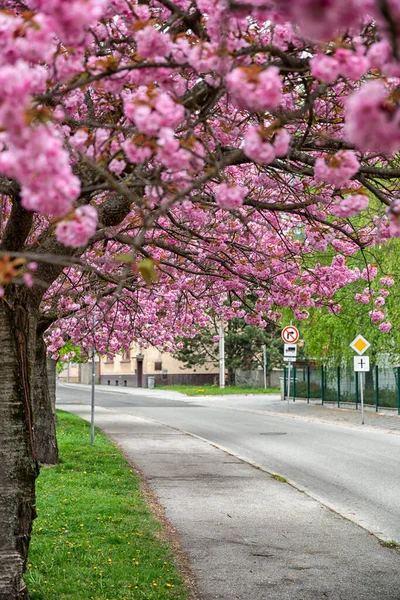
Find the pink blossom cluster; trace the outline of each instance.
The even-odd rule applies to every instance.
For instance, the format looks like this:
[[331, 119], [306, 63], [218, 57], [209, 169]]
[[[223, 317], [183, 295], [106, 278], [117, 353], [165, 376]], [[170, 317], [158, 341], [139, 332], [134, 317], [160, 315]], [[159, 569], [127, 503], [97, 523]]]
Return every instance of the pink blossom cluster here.
[[280, 157], [284, 156], [288, 153], [291, 136], [285, 129], [281, 129], [276, 132], [274, 139], [272, 142], [266, 137], [263, 130], [255, 126], [250, 126], [244, 136], [244, 151], [246, 155], [257, 163], [264, 164], [270, 164], [277, 156]]
[[354, 297], [357, 302], [361, 304], [368, 304], [371, 300], [371, 296], [368, 294], [362, 293], [364, 294], [356, 293]]
[[275, 110], [279, 107], [282, 99], [282, 81], [279, 75], [279, 70], [276, 66], [261, 70], [256, 67], [239, 67], [232, 70], [226, 77], [227, 89], [234, 102], [239, 108], [248, 110], [252, 112], [261, 112]]
[[317, 183], [325, 182], [333, 185], [336, 187], [340, 187], [348, 183], [352, 176], [353, 176], [358, 172], [360, 165], [355, 153], [350, 150], [342, 150], [331, 156], [326, 159], [322, 158], [317, 158], [315, 162], [314, 172]]
[[330, 212], [336, 216], [343, 218], [348, 218], [357, 215], [361, 210], [365, 210], [368, 206], [369, 202], [369, 198], [365, 195], [361, 194], [354, 195], [350, 195], [345, 198], [339, 202], [333, 204], [330, 208]]
[[140, 89], [137, 95], [127, 98], [124, 103], [124, 113], [136, 126], [141, 133], [151, 136], [155, 136], [163, 126], [164, 127], [175, 129], [184, 118], [185, 114], [183, 105], [175, 102], [169, 94], [156, 90], [149, 95], [145, 89]]
[[388, 88], [380, 81], [369, 81], [350, 96], [346, 102], [346, 133], [348, 141], [363, 151], [377, 151], [389, 156], [400, 149], [400, 108], [390, 101]]
[[372, 323], [377, 323], [381, 322], [385, 318], [385, 314], [384, 312], [380, 310], [375, 309], [369, 312], [370, 319]]
[[385, 211], [389, 219], [388, 227], [389, 237], [400, 237], [400, 200], [396, 197], [389, 208]]
[[97, 225], [97, 211], [93, 206], [87, 205], [76, 209], [73, 216], [58, 223], [56, 227], [56, 234], [57, 240], [66, 246], [77, 248], [86, 245], [88, 241], [95, 233]]
[[26, 130], [23, 146], [14, 146], [10, 143], [7, 150], [0, 153], [0, 171], [8, 177], [15, 178], [21, 185], [22, 204], [28, 210], [36, 211], [43, 214], [50, 214], [54, 216], [63, 216], [69, 212], [73, 203], [78, 197], [80, 193], [80, 181], [72, 172], [68, 154], [62, 145], [62, 140], [57, 132], [42, 124], [35, 129]]
[[204, 155], [204, 150], [199, 141], [194, 142], [192, 148], [183, 146], [184, 140], [179, 140], [172, 129], [166, 127], [161, 129], [160, 133], [157, 140], [157, 158], [166, 168], [172, 171], [191, 170], [198, 170], [202, 168], [203, 164], [202, 156]]
[[149, 25], [139, 30], [135, 35], [136, 45], [138, 53], [144, 58], [165, 58], [170, 54], [172, 45], [170, 36], [167, 34], [159, 31], [151, 25]]
[[379, 330], [384, 333], [389, 333], [392, 328], [392, 324], [389, 322], [381, 322], [379, 326]]
[[273, 4], [275, 8], [287, 19], [292, 20], [297, 24], [304, 35], [312, 39], [328, 40], [336, 37], [339, 32], [358, 27], [373, 4], [368, 0], [295, 0], [275, 0]]
[[385, 300], [383, 296], [378, 296], [375, 301], [374, 304], [375, 306], [379, 308], [385, 305]]
[[385, 285], [389, 287], [392, 287], [394, 284], [394, 279], [390, 277], [385, 276], [380, 279], [380, 283], [381, 285]]
[[19, 60], [33, 63], [43, 61], [49, 62], [55, 51], [54, 36], [52, 29], [52, 24], [45, 15], [41, 14], [33, 15], [27, 15], [23, 13], [18, 16], [5, 11], [0, 13], [0, 50], [4, 64], [15, 64]]
[[328, 83], [334, 83], [339, 75], [352, 81], [357, 81], [366, 73], [370, 65], [368, 58], [362, 54], [343, 48], [338, 48], [334, 55], [317, 54], [310, 60], [311, 71], [314, 77], [321, 81]]
[[369, 265], [361, 271], [361, 278], [366, 281], [370, 281], [374, 279], [377, 276], [378, 272], [378, 268], [374, 266], [370, 265]]
[[219, 207], [225, 209], [236, 209], [243, 205], [244, 200], [248, 193], [249, 193], [249, 189], [245, 186], [239, 185], [229, 185], [224, 182], [223, 183], [215, 187], [214, 193], [216, 201]]
[[53, 30], [64, 43], [75, 45], [83, 41], [87, 28], [98, 21], [107, 8], [108, 0], [70, 0], [66, 3], [65, 0], [29, 0], [29, 5], [33, 8], [51, 17]]

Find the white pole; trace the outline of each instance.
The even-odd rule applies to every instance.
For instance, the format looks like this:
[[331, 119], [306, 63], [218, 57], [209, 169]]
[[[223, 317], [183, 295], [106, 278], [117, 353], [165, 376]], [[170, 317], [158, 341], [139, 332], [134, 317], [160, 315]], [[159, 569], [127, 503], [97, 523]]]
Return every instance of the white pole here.
[[288, 376], [287, 395], [287, 409], [289, 412], [290, 400], [290, 388], [291, 370], [291, 362], [288, 362]]
[[224, 322], [222, 318], [219, 327], [219, 368], [220, 366], [219, 373], [219, 387], [224, 390], [225, 387], [225, 356], [224, 333]]
[[267, 368], [266, 349], [266, 345], [263, 345], [263, 367], [264, 385], [264, 389], [267, 389]]
[[362, 420], [362, 424], [364, 424], [364, 403], [363, 376], [363, 372], [360, 372], [360, 386], [361, 404], [361, 410]]
[[94, 444], [94, 424], [95, 402], [95, 358], [96, 354], [94, 337], [95, 335], [95, 329], [96, 321], [94, 316], [93, 318], [93, 338], [92, 361], [92, 371], [91, 394], [91, 444]]
[[67, 383], [70, 383], [70, 362], [68, 362], [67, 365]]

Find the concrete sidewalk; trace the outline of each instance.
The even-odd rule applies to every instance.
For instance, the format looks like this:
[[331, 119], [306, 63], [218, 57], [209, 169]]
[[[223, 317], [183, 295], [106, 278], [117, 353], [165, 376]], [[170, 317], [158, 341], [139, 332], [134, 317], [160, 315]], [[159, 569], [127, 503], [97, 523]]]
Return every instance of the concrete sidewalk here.
[[[183, 432], [127, 413], [123, 410], [96, 407], [96, 422], [123, 450], [127, 456], [142, 472], [165, 509], [167, 517], [179, 534], [182, 545], [189, 557], [199, 590], [196, 600], [380, 600], [400, 600], [400, 555], [398, 550], [384, 546], [371, 534], [334, 513], [299, 491], [206, 442]], [[76, 404], [58, 406], [90, 420], [90, 407]]]

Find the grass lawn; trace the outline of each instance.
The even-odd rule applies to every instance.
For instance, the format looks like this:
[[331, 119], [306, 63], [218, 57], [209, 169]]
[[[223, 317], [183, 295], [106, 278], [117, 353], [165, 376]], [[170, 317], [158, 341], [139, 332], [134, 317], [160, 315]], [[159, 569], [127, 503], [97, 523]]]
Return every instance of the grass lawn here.
[[198, 386], [181, 385], [161, 386], [157, 385], [157, 389], [162, 389], [180, 392], [189, 396], [221, 395], [238, 394], [263, 394], [280, 393], [279, 388], [256, 388], [233, 386], [226, 387], [222, 390], [217, 386], [210, 385]]
[[43, 467], [37, 483], [37, 503], [38, 517], [35, 523], [26, 578], [32, 600], [185, 600], [189, 597], [175, 567], [172, 555], [163, 536], [161, 526], [150, 513], [142, 493], [138, 477], [116, 447], [98, 431], [94, 447], [90, 445], [89, 423], [64, 412], [59, 412], [58, 434], [61, 462], [57, 467]]

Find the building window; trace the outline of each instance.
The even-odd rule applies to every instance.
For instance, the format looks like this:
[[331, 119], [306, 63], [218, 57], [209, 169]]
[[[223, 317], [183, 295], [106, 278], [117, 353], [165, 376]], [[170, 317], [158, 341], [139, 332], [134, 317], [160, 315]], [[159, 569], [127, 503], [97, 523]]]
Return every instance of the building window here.
[[130, 362], [131, 358], [131, 356], [130, 349], [128, 350], [123, 352], [121, 362]]
[[105, 358], [105, 363], [112, 364], [114, 363], [114, 356], [110, 354], [107, 354]]
[[154, 366], [154, 370], [157, 371], [161, 371], [162, 369], [162, 362], [160, 361], [155, 361]]

